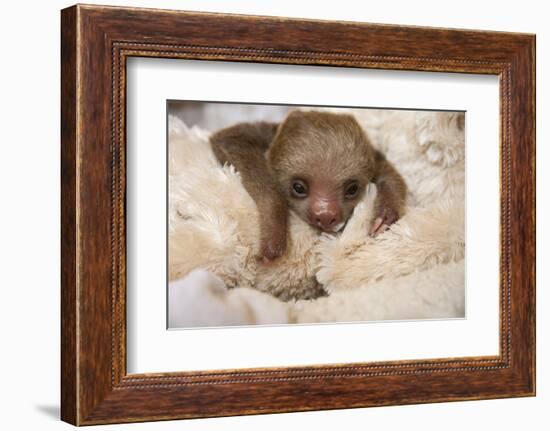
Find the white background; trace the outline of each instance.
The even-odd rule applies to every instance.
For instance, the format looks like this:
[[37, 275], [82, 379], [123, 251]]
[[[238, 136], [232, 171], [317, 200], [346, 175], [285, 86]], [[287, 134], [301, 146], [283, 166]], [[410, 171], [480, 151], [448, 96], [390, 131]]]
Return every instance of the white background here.
[[[0, 168], [2, 198], [0, 232], [1, 284], [4, 294], [0, 303], [0, 316], [2, 323], [2, 343], [0, 392], [2, 405], [0, 427], [11, 430], [26, 429], [54, 430], [71, 428], [57, 420], [59, 405], [59, 62], [59, 10], [70, 2], [54, 1], [4, 2], [0, 19], [2, 50], [0, 90], [2, 108]], [[486, 2], [464, 0], [454, 3], [435, 1], [361, 2], [350, 0], [319, 2], [289, 0], [251, 1], [224, 0], [168, 1], [139, 0], [111, 2], [106, 0], [101, 3], [227, 12], [449, 27], [531, 32], [537, 32], [538, 194], [538, 221], [550, 218], [549, 186], [550, 171], [540, 168], [550, 163], [549, 127], [544, 120], [550, 117], [550, 104], [548, 54], [550, 50], [548, 16], [542, 1]], [[550, 421], [548, 410], [550, 389], [548, 328], [549, 295], [544, 291], [549, 282], [549, 272], [543, 265], [549, 258], [550, 229], [547, 224], [539, 223], [537, 243], [539, 267], [537, 273], [538, 397], [531, 398], [303, 413], [99, 427], [95, 429], [197, 430], [315, 429], [350, 429], [465, 430], [487, 427], [500, 430], [545, 429]]]
[[[128, 65], [128, 207], [128, 301], [128, 373], [275, 366], [472, 356], [498, 355], [499, 263], [498, 242], [499, 192], [499, 84], [496, 76], [396, 71], [376, 71], [359, 69], [277, 65], [263, 65], [144, 58], [131, 60]], [[166, 291], [151, 286], [164, 286], [166, 282], [166, 154], [163, 150], [166, 133], [166, 99], [184, 99], [213, 100], [322, 105], [465, 110], [466, 114], [466, 209], [466, 277], [467, 319], [459, 319], [318, 325], [283, 325], [258, 328], [218, 328], [166, 331]], [[320, 93], [319, 88], [331, 88], [330, 94]]]

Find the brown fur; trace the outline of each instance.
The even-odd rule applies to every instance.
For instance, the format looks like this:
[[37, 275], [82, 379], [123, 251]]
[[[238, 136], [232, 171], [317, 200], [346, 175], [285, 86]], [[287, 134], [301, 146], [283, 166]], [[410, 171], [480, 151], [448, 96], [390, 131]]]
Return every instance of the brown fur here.
[[363, 195], [367, 183], [375, 182], [378, 188], [375, 217], [372, 223], [371, 233], [378, 233], [394, 222], [402, 215], [406, 193], [406, 186], [402, 177], [380, 152], [374, 149], [363, 130], [352, 115], [315, 111], [292, 111], [281, 124], [263, 122], [243, 123], [218, 131], [210, 139], [214, 153], [220, 162], [233, 165], [240, 174], [245, 188], [257, 204], [260, 215], [261, 246], [260, 255], [266, 261], [271, 261], [285, 252], [289, 207], [310, 224], [328, 232], [340, 230]]

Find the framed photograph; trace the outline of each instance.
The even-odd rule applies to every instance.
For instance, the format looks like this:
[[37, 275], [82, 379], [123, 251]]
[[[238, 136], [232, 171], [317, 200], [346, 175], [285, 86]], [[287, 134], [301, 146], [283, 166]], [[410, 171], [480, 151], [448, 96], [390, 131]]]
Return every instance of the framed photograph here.
[[535, 396], [535, 35], [525, 34], [80, 5], [61, 11], [62, 227], [62, 350], [61, 419], [82, 425], [528, 396]]

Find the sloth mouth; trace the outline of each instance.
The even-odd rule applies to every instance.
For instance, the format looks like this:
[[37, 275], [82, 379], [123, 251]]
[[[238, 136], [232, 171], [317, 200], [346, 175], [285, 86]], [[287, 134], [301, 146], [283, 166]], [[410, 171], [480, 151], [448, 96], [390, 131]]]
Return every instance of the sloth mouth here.
[[343, 230], [347, 223], [347, 221], [343, 221], [328, 229], [325, 229], [318, 225], [313, 223], [308, 222], [311, 226], [315, 228], [324, 233], [332, 234], [336, 234], [341, 232]]

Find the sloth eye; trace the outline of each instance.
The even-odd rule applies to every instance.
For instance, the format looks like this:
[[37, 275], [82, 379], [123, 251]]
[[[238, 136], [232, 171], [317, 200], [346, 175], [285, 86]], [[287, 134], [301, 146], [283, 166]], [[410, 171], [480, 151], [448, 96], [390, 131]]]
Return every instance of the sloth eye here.
[[301, 180], [295, 180], [292, 182], [292, 186], [291, 191], [293, 195], [294, 196], [298, 198], [303, 198], [307, 197], [308, 190], [307, 189], [307, 185]]
[[359, 186], [358, 184], [354, 182], [346, 186], [345, 191], [345, 197], [348, 198], [354, 198], [357, 194], [359, 190]]

